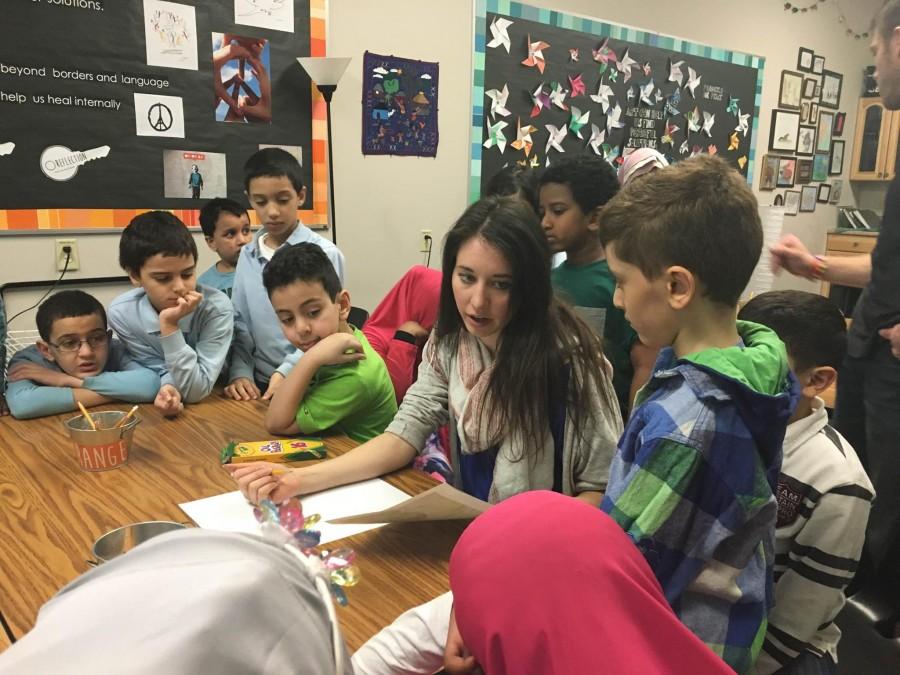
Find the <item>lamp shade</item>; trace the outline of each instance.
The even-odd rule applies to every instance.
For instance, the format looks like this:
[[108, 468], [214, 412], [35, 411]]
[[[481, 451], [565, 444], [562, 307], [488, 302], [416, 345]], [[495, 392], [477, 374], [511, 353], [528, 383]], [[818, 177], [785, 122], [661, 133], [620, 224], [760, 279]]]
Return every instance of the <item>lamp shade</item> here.
[[311, 78], [315, 84], [325, 86], [336, 85], [351, 61], [351, 57], [298, 57], [297, 60]]

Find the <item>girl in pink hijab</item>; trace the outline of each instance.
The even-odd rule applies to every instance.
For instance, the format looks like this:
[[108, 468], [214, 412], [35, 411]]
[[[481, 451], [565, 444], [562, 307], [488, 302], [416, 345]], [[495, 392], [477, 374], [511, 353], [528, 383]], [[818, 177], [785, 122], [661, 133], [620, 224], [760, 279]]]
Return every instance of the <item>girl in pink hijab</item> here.
[[617, 176], [619, 184], [623, 187], [627, 185], [630, 181], [640, 176], [645, 175], [653, 171], [667, 167], [669, 164], [665, 157], [659, 152], [650, 148], [639, 148], [624, 157], [624, 159], [618, 170]]
[[487, 675], [671, 674], [698, 675], [733, 673], [727, 665], [678, 620], [641, 553], [609, 515], [579, 500], [549, 491], [533, 491], [512, 497], [486, 511], [464, 531], [450, 558], [450, 583], [454, 598], [454, 612], [444, 664], [449, 673], [483, 672]]

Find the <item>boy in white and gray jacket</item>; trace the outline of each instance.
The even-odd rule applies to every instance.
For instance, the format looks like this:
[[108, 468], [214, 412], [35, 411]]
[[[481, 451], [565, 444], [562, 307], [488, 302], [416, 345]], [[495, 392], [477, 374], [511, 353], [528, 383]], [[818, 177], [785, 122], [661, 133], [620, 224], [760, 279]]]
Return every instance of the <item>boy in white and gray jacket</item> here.
[[798, 291], [774, 291], [755, 297], [742, 308], [738, 318], [769, 326], [785, 342], [791, 365], [802, 388], [800, 401], [790, 420], [784, 439], [782, 467], [777, 486], [778, 512], [776, 528], [775, 607], [769, 614], [766, 639], [756, 665], [758, 674], [781, 673], [837, 673], [837, 646], [841, 633], [834, 620], [845, 602], [844, 589], [853, 578], [860, 560], [874, 489], [851, 445], [829, 425], [823, 400], [818, 396], [833, 383], [846, 349], [846, 324], [840, 311], [824, 296]]

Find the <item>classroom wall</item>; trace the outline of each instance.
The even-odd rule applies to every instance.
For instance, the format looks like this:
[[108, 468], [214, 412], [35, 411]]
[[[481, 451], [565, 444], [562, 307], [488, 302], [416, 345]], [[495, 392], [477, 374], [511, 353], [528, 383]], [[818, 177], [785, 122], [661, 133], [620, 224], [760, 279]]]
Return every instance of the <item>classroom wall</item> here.
[[[354, 57], [333, 99], [336, 208], [339, 245], [347, 259], [347, 283], [355, 304], [372, 309], [401, 273], [424, 258], [419, 250], [420, 229], [431, 229], [436, 242], [430, 265], [440, 267], [440, 240], [467, 204], [473, 5], [470, 0], [421, 3], [410, 0], [331, 0], [329, 10], [329, 55]], [[848, 140], [843, 203], [856, 203], [848, 179], [857, 98], [861, 89], [862, 69], [872, 62], [866, 42], [845, 37], [834, 3], [823, 3], [817, 12], [794, 16], [783, 11], [781, 3], [752, 3], [733, 0], [693, 0], [689, 3], [654, 0], [627, 3], [591, 0], [541, 0], [541, 6], [670, 34], [697, 42], [766, 56], [765, 76], [757, 140], [754, 190], [758, 180], [762, 157], [767, 151], [771, 110], [777, 103], [781, 69], [796, 70], [797, 50], [802, 45], [826, 56], [826, 68], [844, 74], [841, 109], [848, 113], [844, 137]], [[440, 141], [437, 158], [362, 156], [360, 111], [362, 54], [365, 50], [440, 62]], [[15, 280], [53, 277], [53, 237], [0, 237], [5, 262], [0, 268], [0, 284]], [[75, 275], [92, 276], [119, 274], [115, 234], [78, 236], [82, 267]], [[818, 205], [816, 212], [786, 218], [785, 231], [794, 233], [815, 250], [824, 250], [825, 232], [836, 225], [836, 206]], [[853, 14], [851, 24], [863, 26], [863, 17], [878, 9], [876, 0], [861, 0]], [[783, 276], [776, 281], [776, 287], [816, 288], [813, 284]], [[866, 205], [878, 204], [883, 188], [864, 188]], [[198, 235], [202, 270], [213, 260]], [[756, 192], [763, 203], [770, 203], [773, 192]]]

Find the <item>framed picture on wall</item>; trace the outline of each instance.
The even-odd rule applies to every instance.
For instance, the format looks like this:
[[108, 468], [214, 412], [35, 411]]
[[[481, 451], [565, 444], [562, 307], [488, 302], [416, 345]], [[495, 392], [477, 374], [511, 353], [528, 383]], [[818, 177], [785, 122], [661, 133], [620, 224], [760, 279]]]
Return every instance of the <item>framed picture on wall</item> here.
[[840, 175], [843, 171], [843, 163], [845, 147], [845, 141], [841, 140], [836, 140], [832, 142], [829, 170], [829, 175]]
[[798, 158], [796, 170], [796, 175], [795, 184], [807, 184], [811, 182], [813, 169], [813, 159], [806, 159]]
[[829, 202], [836, 205], [840, 200], [842, 193], [843, 184], [843, 180], [837, 179], [832, 182], [832, 188]]
[[815, 95], [816, 84], [817, 84], [816, 80], [812, 78], [804, 78], [803, 97], [809, 99], [813, 98]]
[[799, 110], [803, 88], [803, 75], [798, 72], [784, 70], [782, 72], [779, 95], [779, 107], [794, 110]]
[[833, 131], [833, 136], [838, 137], [842, 136], [844, 128], [846, 117], [846, 112], [839, 112], [835, 115]]
[[811, 212], [815, 211], [815, 206], [817, 198], [817, 188], [814, 186], [804, 186], [801, 188], [799, 212]]
[[812, 181], [818, 182], [827, 180], [830, 161], [830, 156], [823, 154], [816, 154], [813, 159], [813, 164]]
[[776, 184], [778, 171], [779, 157], [775, 155], [766, 155], [764, 158], [760, 181], [760, 190], [775, 190]]
[[796, 158], [792, 157], [779, 157], [778, 170], [776, 183], [777, 187], [793, 187], [795, 182], [796, 162]]
[[800, 191], [786, 190], [784, 194], [784, 206], [786, 215], [797, 215], [801, 197]]
[[803, 72], [811, 72], [813, 67], [814, 53], [811, 49], [799, 47], [797, 69]]
[[800, 120], [801, 124], [808, 122], [809, 115], [810, 101], [801, 101]]
[[839, 107], [842, 85], [843, 76], [836, 72], [825, 70], [823, 74], [820, 101], [820, 106], [835, 109]]
[[815, 102], [811, 102], [810, 107], [810, 112], [808, 122], [813, 125], [817, 124], [818, 120], [819, 112], [819, 105]]
[[820, 111], [817, 127], [817, 134], [816, 153], [830, 153], [832, 137], [832, 132], [834, 121], [834, 113], [830, 112]]
[[816, 126], [802, 125], [799, 126], [798, 141], [796, 153], [800, 155], [812, 156], [815, 152]]
[[816, 74], [822, 74], [824, 70], [825, 60], [825, 56], [814, 56], [813, 61], [813, 65], [812, 72]]
[[776, 109], [772, 111], [772, 118], [770, 136], [770, 150], [775, 151], [795, 153], [797, 147], [800, 118], [799, 112], [795, 112]]
[[828, 203], [830, 199], [831, 189], [831, 185], [822, 183], [824, 184], [819, 185], [817, 197], [817, 201], [820, 203]]

